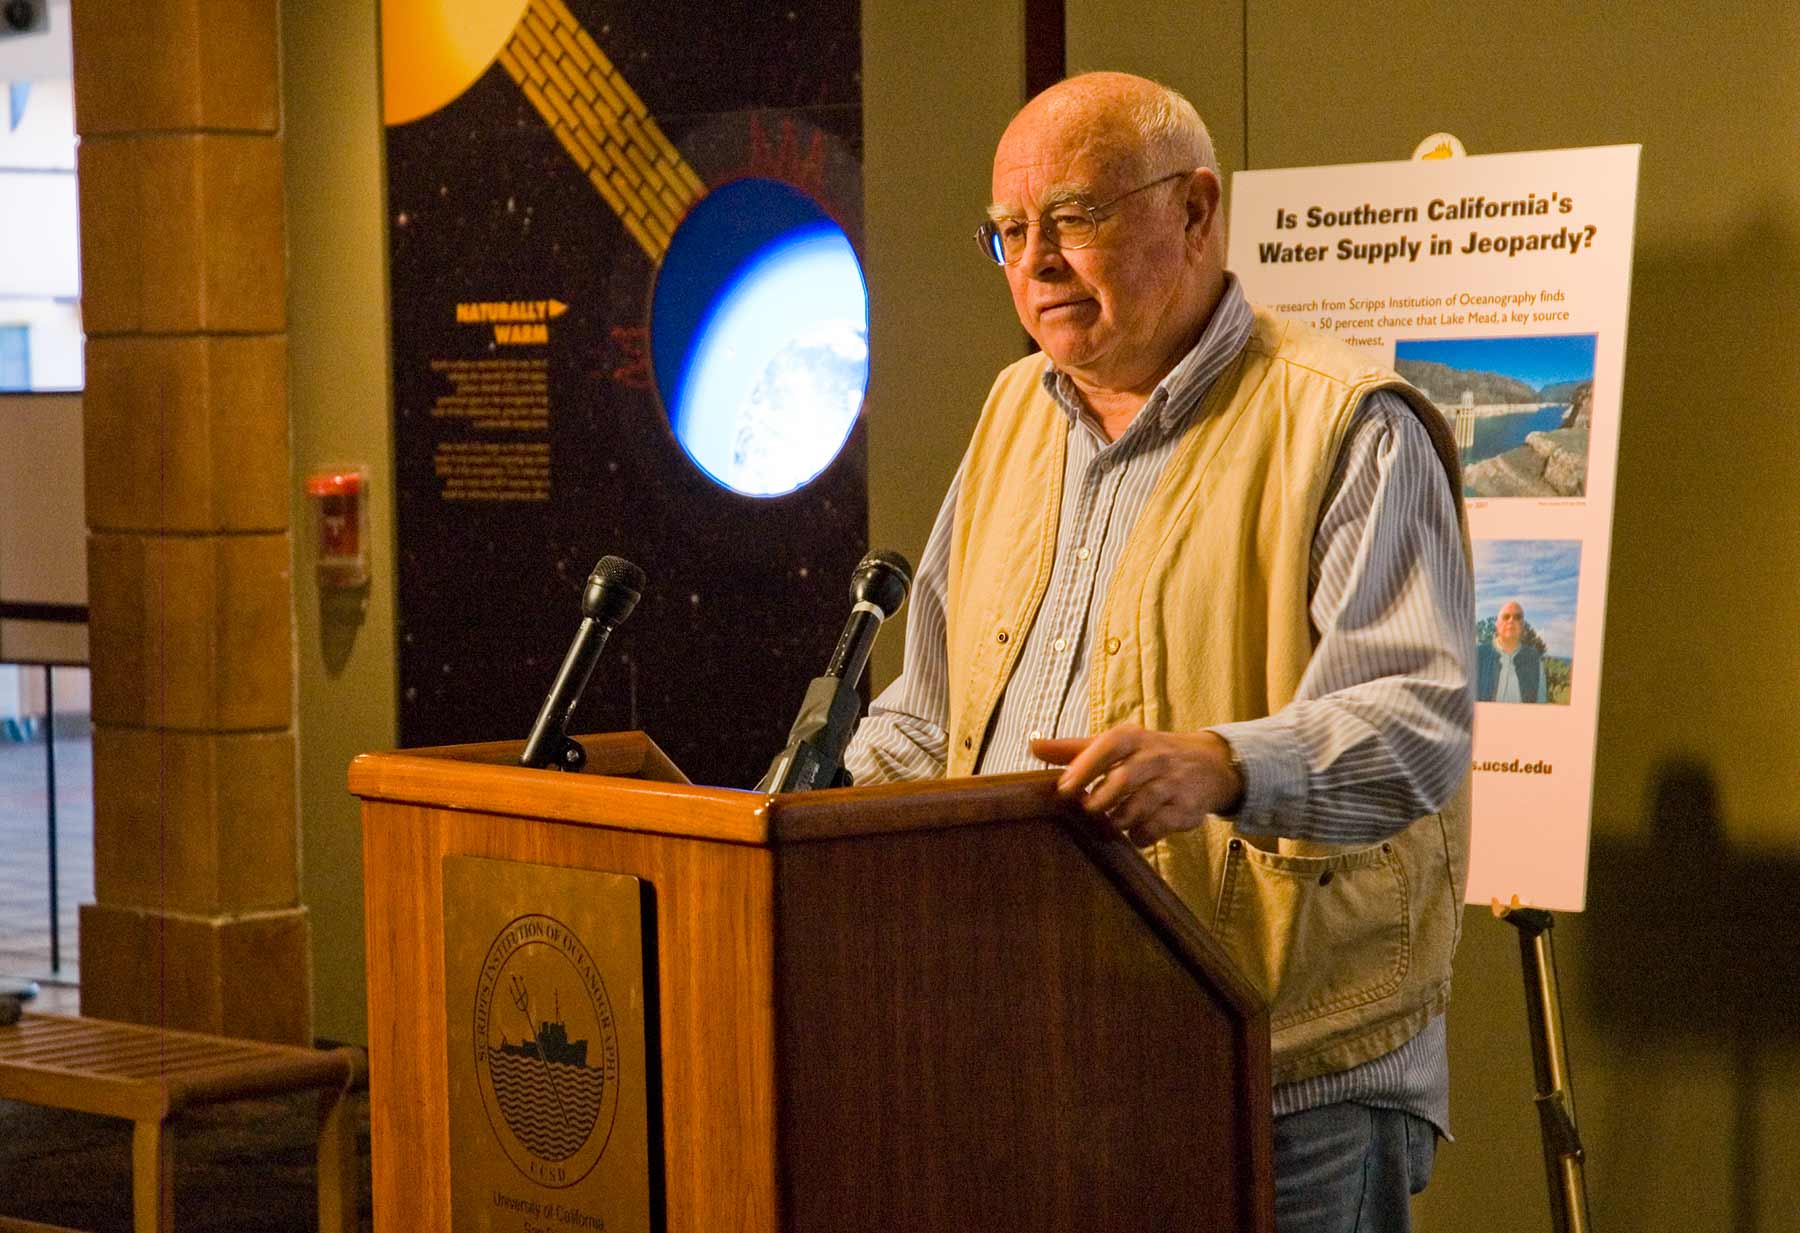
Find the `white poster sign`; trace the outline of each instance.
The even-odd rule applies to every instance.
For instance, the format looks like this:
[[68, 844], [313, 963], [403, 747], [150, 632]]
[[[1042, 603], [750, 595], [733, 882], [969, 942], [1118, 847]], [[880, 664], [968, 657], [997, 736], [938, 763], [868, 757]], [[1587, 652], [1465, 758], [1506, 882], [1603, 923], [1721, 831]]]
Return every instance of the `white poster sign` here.
[[1585, 892], [1604, 618], [1640, 147], [1636, 145], [1237, 173], [1231, 186], [1230, 265], [1254, 301], [1366, 349], [1371, 359], [1394, 367], [1438, 404], [1457, 436], [1475, 557], [1476, 625], [1470, 632], [1477, 694], [1473, 760], [1474, 832], [1468, 902], [1511, 901], [1549, 909], [1580, 910]]

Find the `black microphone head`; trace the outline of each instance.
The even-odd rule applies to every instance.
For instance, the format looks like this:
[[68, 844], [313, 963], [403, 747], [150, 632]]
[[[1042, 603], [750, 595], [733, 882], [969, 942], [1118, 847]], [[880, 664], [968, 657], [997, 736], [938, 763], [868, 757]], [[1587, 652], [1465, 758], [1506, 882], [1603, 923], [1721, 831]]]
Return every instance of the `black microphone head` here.
[[610, 627], [624, 622], [640, 599], [645, 582], [645, 575], [639, 567], [617, 556], [607, 555], [600, 559], [588, 579], [582, 595], [581, 608], [584, 618], [597, 620]]
[[884, 619], [892, 617], [904, 603], [912, 583], [912, 567], [902, 555], [890, 550], [871, 551], [859, 563], [852, 578], [850, 592], [853, 603], [871, 602], [882, 610]]

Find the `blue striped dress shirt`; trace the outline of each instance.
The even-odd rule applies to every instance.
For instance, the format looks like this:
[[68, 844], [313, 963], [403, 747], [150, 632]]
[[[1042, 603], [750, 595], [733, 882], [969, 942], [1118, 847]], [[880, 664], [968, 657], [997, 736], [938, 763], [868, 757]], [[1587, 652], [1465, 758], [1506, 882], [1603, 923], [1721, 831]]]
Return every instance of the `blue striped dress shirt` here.
[[[1335, 467], [1311, 548], [1310, 609], [1316, 648], [1294, 699], [1272, 717], [1217, 726], [1241, 762], [1247, 791], [1235, 824], [1244, 832], [1355, 845], [1380, 841], [1443, 804], [1467, 772], [1473, 707], [1468, 671], [1473, 602], [1456, 511], [1428, 435], [1401, 398], [1377, 391], [1358, 407]], [[1216, 379], [1250, 338], [1252, 313], [1236, 279], [1228, 277], [1226, 291], [1196, 346], [1168, 375], [1117, 440], [1107, 443], [1068, 377], [1047, 368], [1045, 386], [1069, 421], [1064, 493], [1052, 578], [1000, 705], [978, 772], [1001, 773], [1046, 767], [1028, 752], [1032, 737], [1087, 735], [1088, 634], [1131, 530], [1179, 437]], [[873, 703], [845, 758], [858, 784], [942, 776], [946, 762], [948, 694], [945, 628], [949, 539], [961, 478], [960, 470], [943, 502], [914, 579], [903, 672]], [[1448, 1134], [1448, 1072], [1442, 1016], [1399, 1049], [1350, 1070], [1275, 1088], [1277, 1116], [1349, 1099], [1415, 1113]]]

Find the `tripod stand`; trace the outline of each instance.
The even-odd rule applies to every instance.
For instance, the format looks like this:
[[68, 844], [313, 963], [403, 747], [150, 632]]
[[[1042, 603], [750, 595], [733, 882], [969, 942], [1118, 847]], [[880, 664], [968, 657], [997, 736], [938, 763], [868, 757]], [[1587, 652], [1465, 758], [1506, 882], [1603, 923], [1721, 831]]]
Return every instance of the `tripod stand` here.
[[1584, 1152], [1577, 1127], [1560, 1007], [1560, 997], [1551, 932], [1555, 920], [1549, 911], [1518, 906], [1516, 896], [1510, 906], [1494, 901], [1493, 913], [1517, 928], [1532, 1045], [1538, 1109], [1554, 1233], [1588, 1233], [1591, 1228], [1584, 1177]]

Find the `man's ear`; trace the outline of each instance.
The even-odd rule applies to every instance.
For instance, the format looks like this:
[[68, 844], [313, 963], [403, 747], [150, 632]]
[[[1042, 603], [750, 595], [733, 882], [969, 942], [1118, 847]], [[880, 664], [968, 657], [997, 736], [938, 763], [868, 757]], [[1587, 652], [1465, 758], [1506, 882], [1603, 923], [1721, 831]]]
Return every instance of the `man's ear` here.
[[1221, 226], [1220, 209], [1222, 202], [1222, 186], [1218, 174], [1210, 168], [1202, 167], [1195, 171], [1190, 181], [1186, 202], [1188, 230], [1199, 227], [1199, 238], [1203, 239]]

